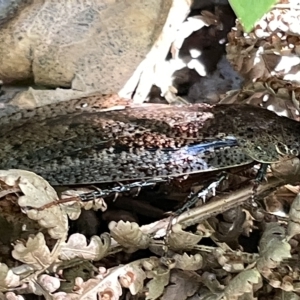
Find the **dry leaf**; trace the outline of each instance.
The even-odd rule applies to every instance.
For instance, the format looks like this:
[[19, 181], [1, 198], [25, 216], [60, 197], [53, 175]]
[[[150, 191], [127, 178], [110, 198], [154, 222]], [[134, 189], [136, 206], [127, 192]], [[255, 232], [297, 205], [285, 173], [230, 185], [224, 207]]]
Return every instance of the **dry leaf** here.
[[276, 223], [270, 223], [266, 225], [266, 229], [260, 241], [260, 257], [257, 261], [257, 268], [262, 275], [268, 278], [273, 275], [273, 269], [277, 267], [283, 259], [290, 258], [291, 256], [290, 249], [291, 251], [291, 246], [285, 237], [285, 229]]
[[107, 252], [110, 246], [110, 237], [108, 234], [104, 234], [100, 237], [96, 236], [92, 236], [88, 245], [85, 235], [79, 234], [80, 233], [75, 233], [69, 237], [68, 242], [62, 245], [60, 255], [60, 259], [65, 260], [69, 260], [73, 259], [77, 257], [82, 258], [88, 260], [92, 260], [96, 261], [103, 258]]
[[137, 223], [133, 222], [131, 222], [133, 223], [120, 221], [117, 223], [113, 221], [109, 223], [109, 228], [111, 231], [111, 236], [121, 245], [125, 248], [128, 249], [129, 252], [134, 251], [136, 251], [132, 249], [144, 249], [148, 248], [150, 239], [148, 235], [144, 234], [140, 229], [139, 225]]
[[175, 224], [172, 228], [170, 235], [168, 237], [168, 242], [170, 249], [175, 250], [187, 250], [192, 248], [202, 239], [202, 235], [198, 235], [185, 231], [183, 231], [181, 225], [179, 224]]
[[0, 170], [0, 179], [10, 186], [18, 185], [24, 194], [24, 196], [19, 197], [18, 204], [22, 207], [27, 207], [38, 208], [54, 201], [58, 200], [57, 194], [50, 184], [41, 177], [31, 172], [23, 170], [16, 169], [12, 169], [7, 171]]
[[289, 215], [289, 220], [287, 230], [288, 239], [289, 239], [296, 235], [300, 233], [300, 194], [297, 194], [297, 195], [292, 204], [290, 208]]
[[224, 289], [224, 287], [217, 279], [216, 275], [207, 271], [202, 274], [202, 281], [203, 283], [212, 293], [217, 295], [218, 294], [223, 293]]
[[20, 281], [20, 276], [17, 275], [12, 272], [12, 270], [10, 270], [6, 264], [4, 264], [0, 263], [0, 291], [5, 291], [9, 288], [11, 288], [19, 286], [21, 284]]
[[299, 296], [295, 293], [291, 292], [287, 292], [282, 290], [278, 290], [278, 293], [277, 291], [275, 298], [274, 296], [274, 300], [300, 300], [300, 296]]
[[199, 285], [201, 282], [201, 276], [194, 272], [190, 272], [178, 270], [171, 270], [170, 283], [165, 289], [163, 296], [162, 295], [161, 300], [178, 299], [190, 299], [189, 297], [194, 295], [198, 290], [199, 289]]
[[139, 291], [141, 291], [144, 285], [144, 280], [146, 279], [146, 275], [144, 271], [139, 267], [141, 266], [137, 266], [134, 264], [130, 264], [125, 266], [124, 266], [123, 270], [124, 274], [120, 274], [119, 279], [119, 281], [122, 287], [129, 288], [130, 291], [132, 295], [136, 295]]
[[52, 263], [51, 253], [45, 242], [44, 236], [41, 232], [36, 235], [28, 238], [28, 240], [25, 245], [22, 241], [17, 241], [12, 252], [12, 256], [16, 259], [23, 262], [27, 264], [36, 270], [40, 270], [45, 269]]
[[7, 292], [5, 295], [5, 296], [4, 298], [4, 294], [2, 298], [0, 294], [1, 299], [14, 300], [25, 300], [23, 296], [19, 295], [14, 294], [16, 293], [11, 292]]
[[184, 270], [196, 270], [194, 271], [201, 269], [203, 264], [203, 259], [201, 255], [199, 254], [192, 255], [188, 255], [187, 253], [182, 254], [184, 255], [175, 254], [173, 257], [173, 258], [176, 262], [176, 268], [178, 268]]
[[238, 297], [246, 293], [252, 293], [253, 291], [253, 285], [256, 284], [260, 283], [262, 280], [261, 276], [257, 270], [255, 269], [251, 269], [253, 270], [247, 270], [243, 271], [233, 278], [226, 287], [224, 292], [228, 300], [238, 299]]
[[48, 232], [50, 236], [54, 239], [63, 239], [67, 236], [68, 228], [68, 221], [67, 214], [63, 212], [60, 208], [60, 206], [55, 206], [43, 210], [41, 211], [33, 209], [32, 209], [27, 212], [27, 216], [31, 219], [38, 221], [39, 225], [43, 227], [48, 229]]
[[[66, 202], [62, 204], [61, 205], [61, 206], [71, 220], [76, 220], [79, 216], [83, 207], [86, 211], [92, 209], [96, 211], [98, 210], [105, 211], [107, 210], [107, 205], [104, 200], [105, 199], [99, 198], [97, 198], [90, 201], [80, 201], [82, 202], [74, 201]], [[80, 189], [66, 191], [61, 195], [62, 199], [66, 199], [70, 197], [77, 197], [81, 194], [84, 193], [92, 192], [93, 190], [85, 188], [78, 188]]]
[[57, 290], [60, 286], [60, 281], [58, 278], [44, 274], [38, 278], [38, 282], [43, 288], [45, 290], [50, 293], [52, 293]]
[[155, 257], [150, 257], [152, 258], [138, 260], [130, 263], [124, 266], [120, 266], [109, 269], [100, 271], [99, 275], [84, 282], [82, 278], [78, 277], [75, 280], [75, 287], [76, 293], [68, 293], [57, 292], [52, 295], [55, 300], [68, 299], [83, 299], [96, 300], [101, 299], [106, 296], [113, 300], [113, 299], [118, 300], [122, 292], [122, 286], [130, 289], [132, 295], [136, 294], [144, 288], [144, 279], [146, 279], [146, 272], [150, 278], [156, 278], [164, 275], [163, 271], [159, 276], [158, 272], [160, 264], [159, 263], [159, 259]]
[[28, 217], [34, 220], [37, 220], [42, 227], [49, 229], [49, 233], [51, 237], [56, 239], [65, 237], [68, 230], [68, 224], [67, 215], [61, 210], [59, 206], [54, 206], [50, 208], [39, 211], [32, 208], [38, 208], [58, 200], [58, 197], [55, 191], [50, 185], [50, 184], [41, 177], [31, 172], [22, 170], [16, 170], [12, 169], [7, 171], [0, 170], [0, 179], [12, 186], [18, 185], [24, 194], [24, 196], [19, 197], [18, 203], [22, 209], [26, 212]]
[[148, 287], [149, 291], [147, 295], [146, 300], [153, 300], [158, 298], [163, 294], [165, 286], [169, 283], [170, 275], [170, 270], [161, 265], [160, 265], [155, 269], [154, 269], [150, 272], [147, 273], [147, 277], [153, 278], [147, 284], [147, 289]]

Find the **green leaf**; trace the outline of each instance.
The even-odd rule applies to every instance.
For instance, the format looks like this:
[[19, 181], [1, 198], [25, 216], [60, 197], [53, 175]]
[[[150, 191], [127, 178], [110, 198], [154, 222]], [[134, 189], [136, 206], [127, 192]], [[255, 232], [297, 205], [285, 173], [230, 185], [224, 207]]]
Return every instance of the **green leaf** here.
[[264, 14], [268, 12], [270, 9], [278, 0], [229, 0], [229, 2], [236, 15], [240, 21], [244, 28], [245, 32], [250, 32], [254, 26], [256, 22], [262, 18]]

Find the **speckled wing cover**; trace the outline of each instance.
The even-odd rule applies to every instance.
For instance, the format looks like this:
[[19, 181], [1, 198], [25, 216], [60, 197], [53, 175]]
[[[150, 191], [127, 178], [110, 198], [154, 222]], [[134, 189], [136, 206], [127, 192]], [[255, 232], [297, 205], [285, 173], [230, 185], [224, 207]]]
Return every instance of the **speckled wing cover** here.
[[132, 106], [119, 110], [102, 110], [89, 98], [69, 102], [54, 104], [33, 110], [20, 111], [0, 120], [0, 140], [1, 146], [0, 169], [17, 168], [31, 170], [39, 174], [53, 184], [74, 184], [95, 183], [178, 175], [226, 168], [249, 163], [255, 160], [259, 162], [272, 162], [298, 155], [300, 126], [298, 122], [282, 117], [263, 109], [244, 105], [227, 105], [211, 106], [203, 104], [188, 106], [147, 105]]

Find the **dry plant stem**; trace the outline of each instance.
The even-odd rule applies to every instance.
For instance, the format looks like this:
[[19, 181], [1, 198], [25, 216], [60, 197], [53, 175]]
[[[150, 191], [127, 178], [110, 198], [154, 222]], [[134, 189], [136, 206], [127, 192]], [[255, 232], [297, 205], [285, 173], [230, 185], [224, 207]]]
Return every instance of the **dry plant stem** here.
[[[250, 182], [245, 186], [236, 191], [230, 193], [230, 194], [222, 196], [221, 198], [215, 201], [206, 204], [202, 206], [191, 209], [183, 213], [177, 217], [170, 216], [170, 217], [164, 219], [149, 225], [142, 226], [141, 229], [144, 233], [152, 234], [156, 234], [160, 237], [165, 236], [170, 220], [172, 220], [172, 224], [180, 223], [183, 228], [196, 224], [200, 223], [215, 215], [219, 214], [232, 208], [242, 204], [250, 199], [253, 195], [253, 183]], [[272, 177], [267, 180], [268, 181], [261, 184], [257, 189], [256, 196], [259, 197], [264, 197], [273, 191], [281, 185], [285, 184], [284, 180]]]
[[[67, 231], [64, 236], [56, 241], [56, 243], [50, 255], [51, 255], [51, 262], [50, 264], [45, 266], [40, 270], [38, 270], [33, 273], [32, 273], [24, 278], [23, 279], [24, 282], [29, 282], [36, 279], [40, 275], [44, 273], [50, 266], [50, 265], [56, 261], [57, 261], [61, 251], [61, 248], [64, 242], [66, 241], [67, 237]], [[40, 288], [43, 290], [44, 290], [42, 287]]]
[[[253, 196], [253, 183], [251, 182], [246, 185], [238, 190], [228, 194], [215, 201], [209, 203], [205, 205], [191, 209], [182, 214], [173, 220], [173, 224], [180, 223], [184, 228], [201, 222], [211, 217], [224, 212], [234, 207], [242, 204], [248, 200]], [[263, 197], [284, 183], [282, 180], [273, 177], [268, 180], [265, 184], [261, 184], [257, 189], [256, 196]]]

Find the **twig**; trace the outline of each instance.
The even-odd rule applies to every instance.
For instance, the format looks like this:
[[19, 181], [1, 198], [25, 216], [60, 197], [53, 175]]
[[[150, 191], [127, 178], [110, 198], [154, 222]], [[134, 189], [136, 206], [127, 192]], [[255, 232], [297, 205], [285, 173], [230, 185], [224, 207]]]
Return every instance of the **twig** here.
[[[193, 208], [187, 211], [176, 217], [173, 216], [172, 224], [180, 223], [183, 228], [202, 222], [207, 219], [211, 217], [224, 212], [234, 207], [241, 205], [245, 202], [249, 200], [253, 195], [253, 183], [247, 183], [247, 185], [229, 194], [221, 196], [220, 198], [215, 201], [210, 202], [204, 205], [199, 207]], [[169, 217], [154, 223], [147, 225], [142, 226], [141, 229], [144, 233], [157, 235], [162, 238], [166, 233], [167, 227], [171, 218]], [[278, 187], [284, 184], [284, 180], [272, 177], [267, 180], [269, 181], [263, 183], [257, 188], [256, 195], [260, 197], [264, 197], [273, 191]]]

